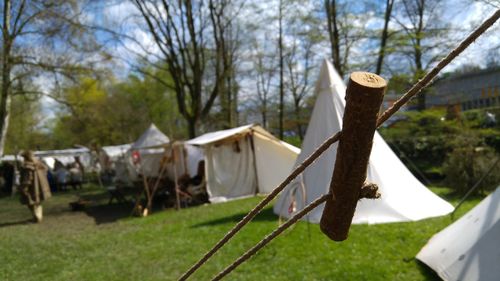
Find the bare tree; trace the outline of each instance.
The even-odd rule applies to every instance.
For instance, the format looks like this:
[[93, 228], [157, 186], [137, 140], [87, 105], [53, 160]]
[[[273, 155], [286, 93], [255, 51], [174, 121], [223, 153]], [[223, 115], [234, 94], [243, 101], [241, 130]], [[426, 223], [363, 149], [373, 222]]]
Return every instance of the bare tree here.
[[378, 55], [377, 64], [375, 72], [377, 74], [381, 74], [382, 68], [383, 63], [386, 52], [387, 38], [388, 40], [389, 34], [389, 24], [392, 14], [393, 7], [394, 3], [394, 0], [386, 0], [386, 7], [384, 17], [384, 26], [381, 35], [379, 51]]
[[[237, 54], [240, 46], [239, 37], [239, 26], [234, 22], [231, 14], [227, 13], [226, 8], [230, 1], [222, 0], [210, 1], [209, 4], [211, 21], [214, 32], [215, 43], [217, 55], [216, 56], [217, 60], [220, 60], [220, 64], [226, 68], [225, 77], [221, 82], [219, 88], [219, 98], [221, 106], [221, 113], [224, 128], [230, 128], [237, 125], [237, 106], [238, 86], [236, 82]], [[243, 6], [243, 2], [237, 6], [232, 8], [241, 9]]]
[[159, 54], [148, 54], [157, 60], [149, 63], [157, 68], [162, 68], [170, 73], [172, 78], [169, 82], [163, 77], [155, 77], [169, 89], [173, 89], [176, 94], [179, 111], [187, 122], [189, 137], [195, 137], [198, 123], [207, 117], [216, 99], [220, 92], [231, 69], [231, 63], [226, 55], [228, 51], [226, 41], [227, 32], [225, 28], [232, 19], [229, 15], [231, 4], [230, 0], [193, 1], [189, 0], [173, 1], [147, 0], [132, 0], [146, 24], [147, 28], [159, 50]]
[[[398, 23], [402, 28], [405, 35], [399, 38], [403, 44], [402, 49], [404, 55], [410, 60], [414, 81], [420, 79], [424, 73], [430, 66], [430, 65], [438, 60], [443, 50], [450, 46], [450, 38], [448, 34], [450, 30], [449, 26], [443, 23], [440, 19], [442, 1], [434, 0], [401, 0], [401, 14], [395, 18]], [[423, 93], [418, 96], [418, 106], [419, 110], [425, 109], [425, 105], [426, 95]]]
[[286, 87], [292, 98], [295, 125], [297, 134], [301, 140], [303, 139], [306, 125], [308, 120], [304, 120], [302, 110], [304, 106], [303, 102], [305, 98], [312, 90], [312, 84], [310, 80], [313, 70], [315, 69], [316, 55], [314, 48], [324, 39], [320, 36], [318, 36], [317, 27], [319, 25], [317, 19], [309, 14], [308, 12], [297, 9], [291, 16], [292, 19], [289, 22], [289, 34], [292, 39], [287, 48], [287, 55], [285, 61], [287, 73]]
[[279, 138], [283, 140], [284, 132], [283, 121], [284, 113], [284, 94], [285, 96], [284, 89], [284, 55], [283, 32], [283, 27], [284, 13], [283, 15], [284, 5], [283, 0], [279, 0], [278, 15], [279, 36], [278, 39], [279, 63], [279, 122]]
[[266, 46], [261, 47], [257, 41], [255, 41], [253, 49], [255, 50], [255, 54], [252, 57], [253, 71], [253, 75], [256, 80], [256, 86], [258, 105], [259, 110], [261, 117], [262, 126], [267, 129], [268, 127], [268, 117], [269, 105], [271, 102], [272, 85], [273, 86], [272, 82], [275, 78], [276, 72], [276, 63], [274, 54], [270, 54], [266, 53]]
[[342, 77], [344, 73], [344, 66], [342, 62], [340, 51], [340, 37], [338, 13], [338, 6], [336, 0], [325, 0], [324, 5], [326, 13], [328, 34], [329, 43], [330, 43], [332, 61], [334, 66]]
[[295, 123], [298, 136], [302, 140], [304, 136], [304, 127], [302, 123], [302, 103], [305, 96], [309, 93], [311, 88], [310, 75], [314, 67], [312, 64], [313, 60], [313, 54], [312, 50], [313, 42], [309, 41], [304, 41], [302, 46], [298, 46], [298, 43], [293, 44], [289, 53], [286, 59], [286, 63], [288, 72], [288, 81], [287, 86], [293, 98], [294, 111], [295, 117]]
[[328, 37], [328, 42], [331, 53], [331, 57], [335, 68], [342, 78], [349, 69], [352, 50], [356, 44], [367, 37], [366, 31], [363, 26], [367, 22], [366, 12], [358, 6], [364, 3], [360, 1], [353, 2], [336, 0], [323, 0], [323, 8], [326, 15], [326, 21]]

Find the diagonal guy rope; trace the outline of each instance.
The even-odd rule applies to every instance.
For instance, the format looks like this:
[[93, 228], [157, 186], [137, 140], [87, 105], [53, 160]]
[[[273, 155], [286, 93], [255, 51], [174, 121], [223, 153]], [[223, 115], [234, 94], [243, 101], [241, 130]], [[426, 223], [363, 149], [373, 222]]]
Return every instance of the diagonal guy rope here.
[[[308, 157], [298, 166], [292, 172], [286, 179], [267, 196], [239, 222], [196, 263], [186, 272], [178, 280], [185, 280], [191, 275], [224, 245], [242, 228], [250, 221], [295, 178], [301, 173], [323, 153], [327, 149], [340, 138], [341, 132], [337, 132], [326, 140]], [[500, 18], [500, 9], [499, 9], [477, 28], [420, 80], [407, 92], [379, 117], [377, 122], [377, 126], [381, 125], [395, 113], [412, 98], [423, 90], [436, 76], [440, 71], [461, 53]], [[258, 243], [258, 244], [248, 251], [235, 262], [217, 275], [213, 280], [219, 280], [249, 258], [287, 228], [293, 224], [310, 211], [325, 201], [327, 195], [324, 195], [307, 206], [288, 221]]]
[[248, 259], [273, 239], [308, 213], [326, 201], [332, 194], [326, 194], [321, 196], [308, 205], [303, 209], [297, 213], [291, 218], [260, 241], [253, 247], [244, 254], [238, 258], [238, 259], [212, 279], [213, 280], [220, 280], [229, 273], [242, 263]]

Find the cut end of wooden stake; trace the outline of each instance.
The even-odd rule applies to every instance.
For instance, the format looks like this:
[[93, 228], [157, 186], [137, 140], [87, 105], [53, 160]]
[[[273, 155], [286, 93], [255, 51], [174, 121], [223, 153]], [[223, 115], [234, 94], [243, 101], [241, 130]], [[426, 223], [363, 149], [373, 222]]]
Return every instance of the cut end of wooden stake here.
[[365, 87], [370, 88], [376, 88], [374, 89], [384, 88], [387, 86], [387, 82], [383, 78], [376, 74], [368, 72], [353, 72], [350, 77], [351, 80], [356, 83]]

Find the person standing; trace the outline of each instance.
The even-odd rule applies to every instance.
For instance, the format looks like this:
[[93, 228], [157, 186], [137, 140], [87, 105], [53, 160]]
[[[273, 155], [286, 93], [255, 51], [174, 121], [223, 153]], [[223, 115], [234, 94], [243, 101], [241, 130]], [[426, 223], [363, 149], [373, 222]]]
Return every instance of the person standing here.
[[40, 223], [43, 217], [42, 202], [43, 201], [51, 197], [50, 188], [46, 177], [47, 169], [43, 164], [35, 159], [33, 152], [28, 150], [22, 153], [24, 160], [20, 170], [20, 186], [19, 190], [21, 195], [20, 199], [21, 203], [28, 206], [33, 215], [35, 222]]

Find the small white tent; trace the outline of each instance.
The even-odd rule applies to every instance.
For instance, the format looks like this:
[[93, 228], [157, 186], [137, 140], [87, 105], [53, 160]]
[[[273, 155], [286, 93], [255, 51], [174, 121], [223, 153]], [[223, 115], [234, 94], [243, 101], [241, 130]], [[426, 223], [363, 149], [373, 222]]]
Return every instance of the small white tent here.
[[144, 132], [136, 142], [134, 142], [128, 152], [128, 163], [130, 179], [135, 181], [138, 177], [139, 172], [147, 177], [154, 177], [158, 176], [160, 172], [161, 160], [165, 151], [164, 147], [170, 143], [170, 139], [164, 134], [152, 123], [149, 128]]
[[64, 165], [70, 164], [75, 162], [75, 157], [79, 158], [81, 163], [85, 169], [90, 168], [91, 164], [91, 153], [89, 149], [84, 147], [79, 148], [75, 148], [59, 150], [35, 151], [33, 154], [48, 165], [50, 169], [53, 169], [56, 160], [60, 161]]
[[466, 280], [491, 281], [500, 279], [500, 187], [497, 190], [482, 201], [475, 207], [458, 220], [441, 231], [432, 237], [425, 247], [415, 257], [430, 267], [444, 280]]
[[268, 193], [278, 185], [290, 172], [300, 150], [293, 146], [281, 141], [258, 125], [252, 124], [231, 129], [208, 133], [186, 142], [188, 144], [202, 147], [204, 151], [206, 181], [210, 201], [214, 203], [261, 193]]
[[99, 156], [100, 160], [101, 167], [103, 167], [105, 171], [114, 171], [115, 175], [114, 180], [121, 183], [128, 184], [130, 180], [129, 175], [127, 163], [127, 152], [130, 148], [132, 144], [122, 144], [124, 145], [104, 146], [101, 148], [101, 152]]
[[124, 145], [104, 146], [101, 149], [104, 155], [107, 159], [109, 161], [116, 161], [121, 158], [125, 156], [127, 151], [131, 148], [131, 144], [122, 144]]
[[[381, 223], [411, 221], [448, 214], [454, 209], [451, 205], [434, 194], [418, 181], [404, 165], [376, 131], [369, 163], [367, 180], [377, 184], [382, 197], [376, 200], [370, 200], [364, 199], [359, 202], [352, 223]], [[326, 59], [322, 66], [315, 90], [316, 101], [302, 146], [302, 151], [297, 160], [296, 165], [302, 162], [320, 145], [329, 137], [341, 130], [345, 104], [345, 96], [346, 86], [331, 64]], [[298, 211], [321, 195], [328, 193], [337, 151], [337, 144], [333, 144], [330, 148], [283, 191], [274, 207], [274, 213], [286, 217], [290, 217], [294, 211]], [[319, 223], [323, 209], [323, 204], [310, 213], [306, 218], [310, 222]]]

